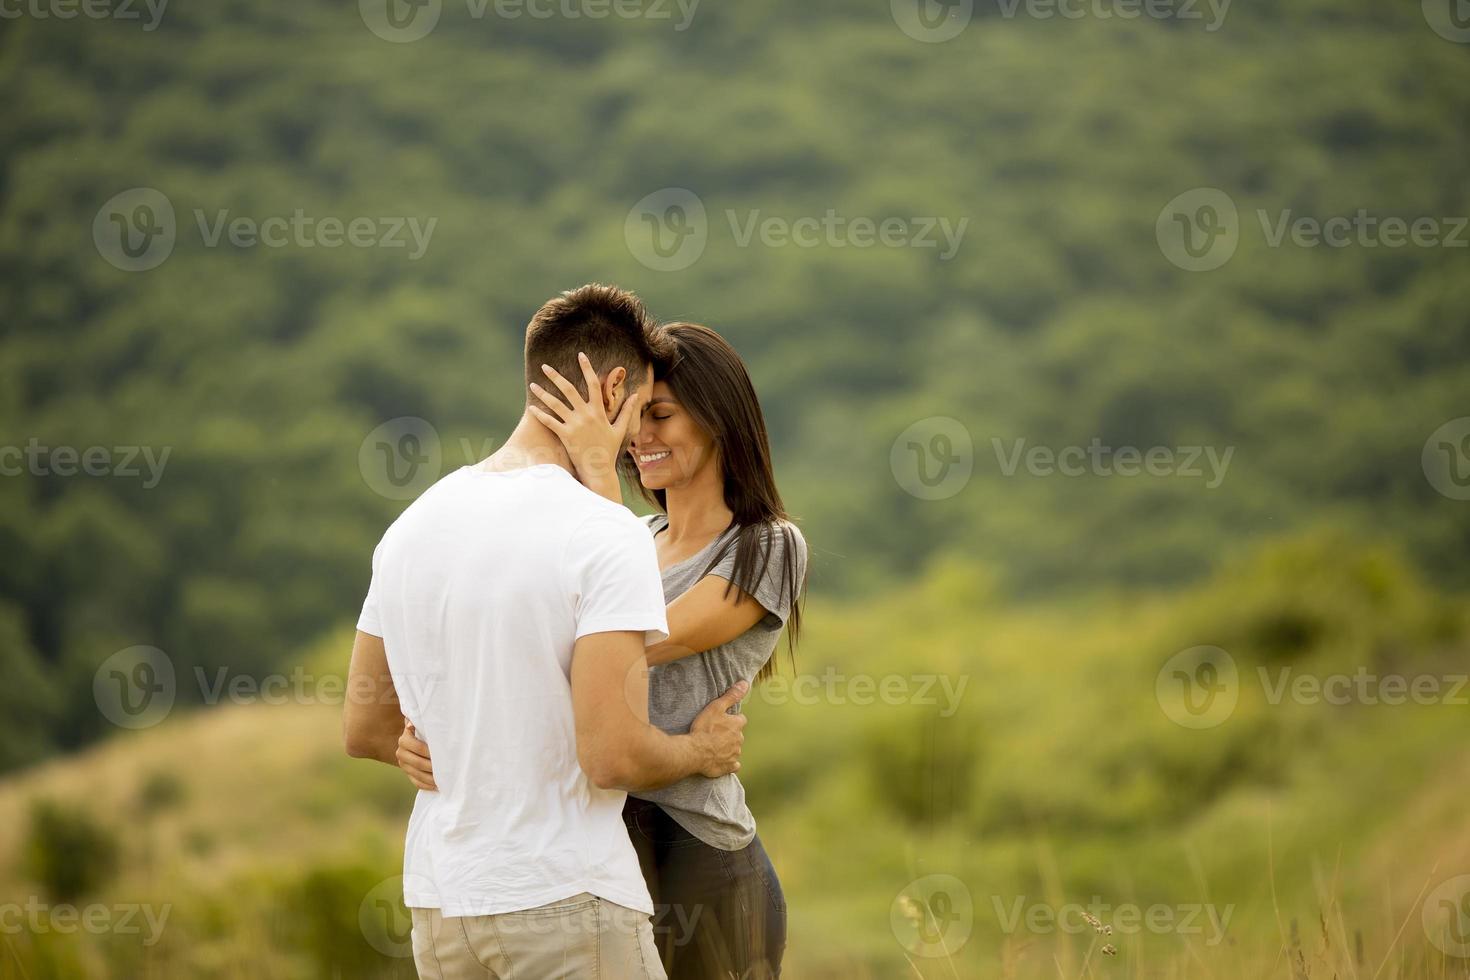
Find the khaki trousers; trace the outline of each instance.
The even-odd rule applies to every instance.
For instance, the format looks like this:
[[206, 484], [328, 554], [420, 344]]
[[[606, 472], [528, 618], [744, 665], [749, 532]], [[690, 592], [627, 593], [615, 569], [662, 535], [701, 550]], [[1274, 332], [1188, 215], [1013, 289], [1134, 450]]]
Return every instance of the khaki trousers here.
[[654, 946], [649, 916], [585, 892], [538, 908], [503, 914], [445, 918], [438, 909], [411, 908], [413, 949], [420, 980], [659, 980], [668, 980]]

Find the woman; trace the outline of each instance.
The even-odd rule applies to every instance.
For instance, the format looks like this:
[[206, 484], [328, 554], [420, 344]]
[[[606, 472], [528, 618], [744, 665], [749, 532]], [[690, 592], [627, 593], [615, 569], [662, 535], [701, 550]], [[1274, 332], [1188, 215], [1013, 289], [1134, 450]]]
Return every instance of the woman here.
[[[675, 355], [652, 387], [635, 440], [617, 465], [630, 477], [637, 475], [644, 497], [661, 511], [645, 519], [655, 540], [668, 608], [669, 639], [649, 649], [649, 719], [668, 733], [686, 732], [699, 709], [741, 679], [753, 683], [773, 673], [773, 654], [783, 626], [788, 626], [793, 652], [800, 625], [799, 601], [806, 579], [806, 546], [800, 531], [789, 521], [774, 481], [766, 428], [753, 386], [739, 356], [720, 336], [704, 325], [677, 323], [667, 326]], [[786, 936], [786, 907], [780, 883], [759, 838], [737, 775], [718, 778], [692, 777], [663, 788], [628, 796], [623, 815], [658, 913], [653, 926], [670, 980], [779, 977]], [[548, 410], [532, 409], [562, 440], [573, 460], [606, 459], [620, 450], [599, 400], [590, 404], [554, 370], [549, 374], [572, 407], [533, 385]], [[399, 764], [419, 788], [434, 788], [427, 746], [408, 728], [400, 740]], [[588, 485], [596, 466], [578, 467]], [[605, 472], [597, 489], [607, 492]]]

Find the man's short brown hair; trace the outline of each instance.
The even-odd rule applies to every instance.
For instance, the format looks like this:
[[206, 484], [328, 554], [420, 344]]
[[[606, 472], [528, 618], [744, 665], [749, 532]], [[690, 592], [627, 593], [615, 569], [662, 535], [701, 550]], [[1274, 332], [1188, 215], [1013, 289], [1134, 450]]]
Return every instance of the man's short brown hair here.
[[558, 397], [562, 396], [540, 368], [547, 363], [574, 385], [584, 398], [589, 397], [577, 357], [578, 351], [586, 353], [600, 378], [619, 365], [626, 368], [630, 393], [653, 380], [645, 376], [645, 365], [653, 363], [655, 372], [664, 371], [672, 355], [671, 342], [635, 294], [615, 286], [592, 283], [566, 292], [542, 305], [527, 326], [525, 346], [525, 368], [527, 385], [534, 381]]

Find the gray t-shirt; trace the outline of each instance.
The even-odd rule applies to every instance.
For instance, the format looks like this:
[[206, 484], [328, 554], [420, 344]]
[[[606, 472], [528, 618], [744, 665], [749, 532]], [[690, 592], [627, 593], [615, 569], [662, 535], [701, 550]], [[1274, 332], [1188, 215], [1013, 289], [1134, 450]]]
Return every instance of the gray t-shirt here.
[[[786, 537], [774, 524], [766, 537], [771, 551], [767, 562], [764, 545], [757, 548], [751, 569], [764, 572], [750, 592], [768, 613], [745, 633], [719, 647], [650, 668], [650, 722], [669, 734], [686, 734], [696, 716], [713, 700], [742, 678], [750, 683], [772, 655], [791, 609], [786, 574]], [[706, 844], [726, 851], [747, 846], [756, 834], [755, 820], [745, 802], [744, 788], [734, 773], [715, 779], [693, 775], [661, 789], [635, 792], [636, 797], [658, 803], [674, 820]], [[709, 574], [732, 580], [736, 554], [733, 527], [692, 557], [662, 570], [665, 600], [669, 603], [696, 584], [712, 559], [723, 550], [727, 552]], [[806, 572], [807, 546], [798, 528], [786, 522], [795, 545], [794, 581], [800, 586]], [[655, 535], [667, 526], [666, 515], [658, 514], [643, 518]]]

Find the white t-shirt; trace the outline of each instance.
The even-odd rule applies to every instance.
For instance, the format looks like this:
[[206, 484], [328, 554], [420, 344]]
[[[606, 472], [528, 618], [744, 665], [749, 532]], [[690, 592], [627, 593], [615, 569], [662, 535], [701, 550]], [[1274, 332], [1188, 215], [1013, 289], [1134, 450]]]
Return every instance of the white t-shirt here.
[[544, 464], [499, 474], [466, 466], [438, 481], [397, 518], [374, 551], [372, 580], [357, 628], [382, 637], [401, 708], [431, 749], [438, 792], [419, 792], [408, 826], [404, 864], [404, 898], [409, 907], [440, 908], [446, 917], [495, 914], [532, 908], [585, 892], [652, 915], [653, 906], [622, 818], [625, 792], [598, 789], [578, 764], [570, 681], [574, 641], [587, 633], [643, 630], [648, 645], [667, 638], [665, 606], [655, 548], [646, 528], [630, 511], [588, 490], [560, 466]]

